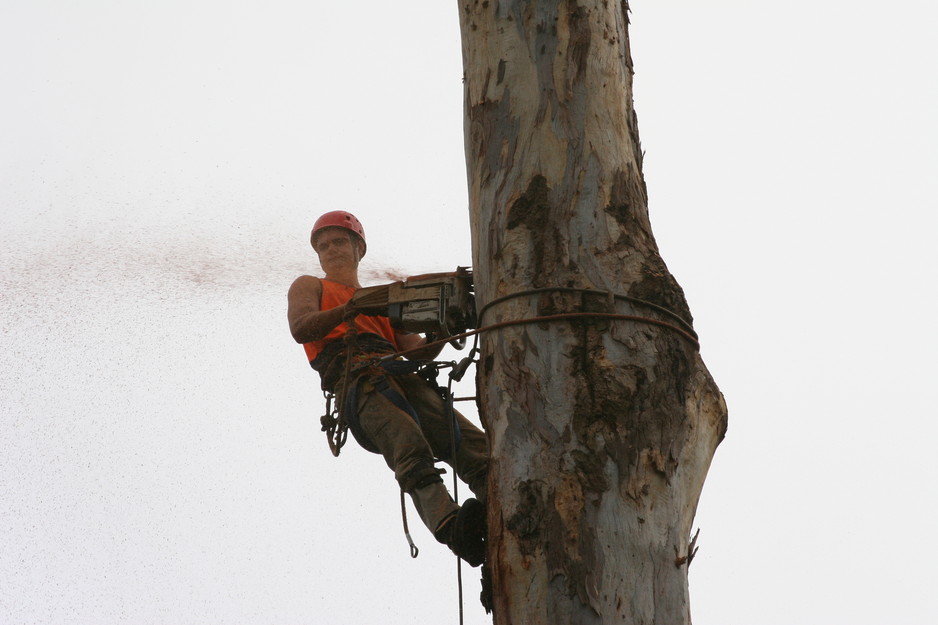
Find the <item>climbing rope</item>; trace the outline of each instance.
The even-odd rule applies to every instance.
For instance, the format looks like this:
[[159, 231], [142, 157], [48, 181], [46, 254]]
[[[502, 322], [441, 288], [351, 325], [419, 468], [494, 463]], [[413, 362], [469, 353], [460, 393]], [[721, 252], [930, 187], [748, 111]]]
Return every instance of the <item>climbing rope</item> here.
[[415, 352], [434, 346], [445, 344], [452, 340], [457, 340], [494, 330], [512, 326], [533, 324], [554, 321], [585, 318], [634, 321], [666, 328], [675, 332], [687, 340], [695, 349], [699, 351], [699, 341], [694, 335], [672, 324], [657, 319], [640, 316], [614, 313], [592, 312], [576, 312], [574, 313], [561, 313], [522, 319], [499, 322], [422, 345], [420, 347], [381, 356], [375, 359], [372, 364], [403, 357]]
[[[457, 436], [457, 423], [453, 403], [452, 384], [457, 375], [461, 378], [462, 376], [458, 374], [458, 365], [454, 362], [448, 378], [448, 383], [444, 394], [445, 406], [445, 413], [449, 424], [450, 436], [450, 457], [453, 469], [453, 491], [452, 496], [455, 503], [459, 505], [458, 483], [457, 450], [458, 445]], [[459, 619], [459, 624], [464, 625], [464, 603], [461, 558], [456, 557], [457, 575], [457, 595]], [[462, 368], [463, 374], [466, 368]]]
[[497, 298], [484, 305], [479, 311], [478, 318], [480, 324], [485, 312], [495, 305], [513, 298], [545, 292], [573, 292], [604, 296], [611, 300], [620, 300], [649, 307], [672, 318], [677, 324], [650, 317], [638, 315], [602, 312], [577, 312], [559, 313], [498, 322], [427, 343], [418, 347], [380, 356], [370, 363], [363, 363], [360, 367], [403, 357], [421, 350], [478, 335], [490, 331], [507, 327], [565, 320], [589, 318], [611, 320], [623, 320], [657, 326], [673, 331], [685, 339], [699, 352], [699, 338], [690, 323], [669, 309], [641, 299], [606, 291], [568, 287], [545, 287], [522, 291]]
[[346, 353], [342, 383], [334, 405], [332, 404], [333, 394], [325, 391], [327, 403], [326, 414], [320, 419], [322, 426], [322, 431], [326, 432], [330, 450], [334, 456], [338, 457], [348, 437], [348, 425], [345, 413], [345, 405], [352, 371], [352, 356], [357, 340], [358, 331], [354, 321], [358, 313], [353, 311], [344, 316], [343, 322], [347, 323], [348, 328], [344, 337], [346, 345]]
[[485, 313], [494, 306], [505, 301], [529, 295], [550, 292], [564, 292], [603, 296], [612, 301], [618, 300], [640, 305], [655, 310], [672, 318], [682, 326], [696, 339], [697, 335], [690, 323], [678, 314], [660, 305], [635, 297], [608, 291], [570, 287], [541, 287], [520, 291], [493, 299], [484, 305], [479, 311], [477, 317], [480, 324]]

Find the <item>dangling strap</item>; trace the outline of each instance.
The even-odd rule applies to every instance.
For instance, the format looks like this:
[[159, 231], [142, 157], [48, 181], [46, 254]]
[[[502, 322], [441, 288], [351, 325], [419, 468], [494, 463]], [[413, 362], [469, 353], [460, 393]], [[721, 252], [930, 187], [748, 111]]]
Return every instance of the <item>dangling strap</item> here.
[[[441, 394], [444, 402], [444, 412], [449, 427], [450, 437], [450, 454], [449, 458], [440, 458], [443, 460], [451, 460], [455, 470], [456, 457], [456, 453], [461, 443], [461, 429], [457, 419], [456, 412], [453, 405], [452, 384], [451, 379], [447, 388], [438, 388]], [[454, 497], [458, 504], [458, 495], [454, 492]], [[454, 491], [456, 487], [454, 478]], [[453, 472], [455, 477], [456, 471]]]
[[400, 494], [402, 519], [405, 536], [409, 544], [411, 557], [414, 558], [418, 557], [419, 551], [410, 534], [408, 525], [405, 501], [405, 493], [401, 489]]
[[451, 374], [446, 388], [442, 387], [437, 380], [438, 368], [432, 367], [427, 367], [420, 372], [421, 377], [439, 394], [444, 403], [444, 415], [448, 423], [451, 436], [450, 457], [440, 457], [440, 460], [448, 461], [451, 457], [455, 461], [456, 452], [461, 442], [461, 430], [453, 404], [452, 384], [454, 379]]
[[361, 384], [367, 382], [371, 384], [376, 391], [382, 395], [396, 407], [409, 415], [420, 426], [419, 416], [408, 400], [395, 388], [388, 381], [385, 375], [380, 374], [370, 376], [362, 375], [351, 382], [347, 387], [342, 408], [342, 420], [351, 431], [354, 437], [363, 448], [373, 453], [381, 453], [374, 443], [367, 435], [361, 426], [358, 411], [358, 402]]
[[371, 377], [369, 380], [376, 390], [395, 405], [396, 407], [410, 415], [413, 420], [420, 426], [420, 420], [418, 415], [408, 400], [393, 387], [389, 383], [386, 377], [381, 375]]

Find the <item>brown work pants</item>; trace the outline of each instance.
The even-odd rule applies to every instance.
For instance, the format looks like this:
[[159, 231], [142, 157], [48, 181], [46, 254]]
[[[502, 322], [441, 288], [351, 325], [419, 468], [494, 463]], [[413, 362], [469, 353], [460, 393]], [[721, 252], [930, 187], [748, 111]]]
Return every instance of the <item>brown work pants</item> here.
[[435, 458], [445, 458], [460, 479], [466, 483], [478, 499], [485, 502], [488, 461], [488, 447], [485, 434], [457, 411], [456, 416], [460, 430], [460, 439], [454, 460], [451, 453], [451, 434], [445, 411], [445, 405], [439, 394], [416, 374], [386, 376], [389, 385], [408, 401], [419, 417], [419, 425], [411, 416], [378, 391], [368, 379], [361, 381], [358, 398], [358, 418], [362, 430], [382, 454], [402, 488], [411, 495], [421, 520], [434, 533], [442, 521], [458, 509], [441, 481], [426, 479]]

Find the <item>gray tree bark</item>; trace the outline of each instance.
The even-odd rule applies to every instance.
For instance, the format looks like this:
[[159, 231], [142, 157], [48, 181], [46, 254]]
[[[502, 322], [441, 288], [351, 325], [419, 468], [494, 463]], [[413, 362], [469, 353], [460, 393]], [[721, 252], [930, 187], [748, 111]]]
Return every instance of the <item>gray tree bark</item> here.
[[[489, 489], [489, 562], [492, 569], [495, 624], [690, 623], [687, 570], [692, 555], [690, 535], [697, 502], [715, 449], [728, 425], [725, 404], [686, 328], [663, 308], [689, 321], [690, 313], [683, 292], [662, 261], [650, 227], [636, 117], [632, 105], [632, 68], [628, 37], [628, 3], [603, 0], [461, 0], [460, 9], [465, 81], [465, 137], [477, 301], [483, 306], [497, 298], [520, 294], [487, 306], [480, 325], [581, 311], [642, 317], [649, 321], [596, 316], [504, 327], [482, 334], [478, 374], [480, 411], [493, 447]], [[553, 289], [558, 287], [611, 292], [624, 298]]]

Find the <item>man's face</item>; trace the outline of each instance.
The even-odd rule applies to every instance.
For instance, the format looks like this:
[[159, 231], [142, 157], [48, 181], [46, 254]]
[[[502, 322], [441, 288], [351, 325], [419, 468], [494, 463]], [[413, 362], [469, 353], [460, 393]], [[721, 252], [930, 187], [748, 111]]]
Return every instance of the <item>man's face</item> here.
[[356, 267], [361, 257], [360, 248], [353, 239], [349, 232], [343, 228], [327, 228], [317, 233], [314, 248], [318, 255], [321, 267], [328, 273], [343, 268]]

